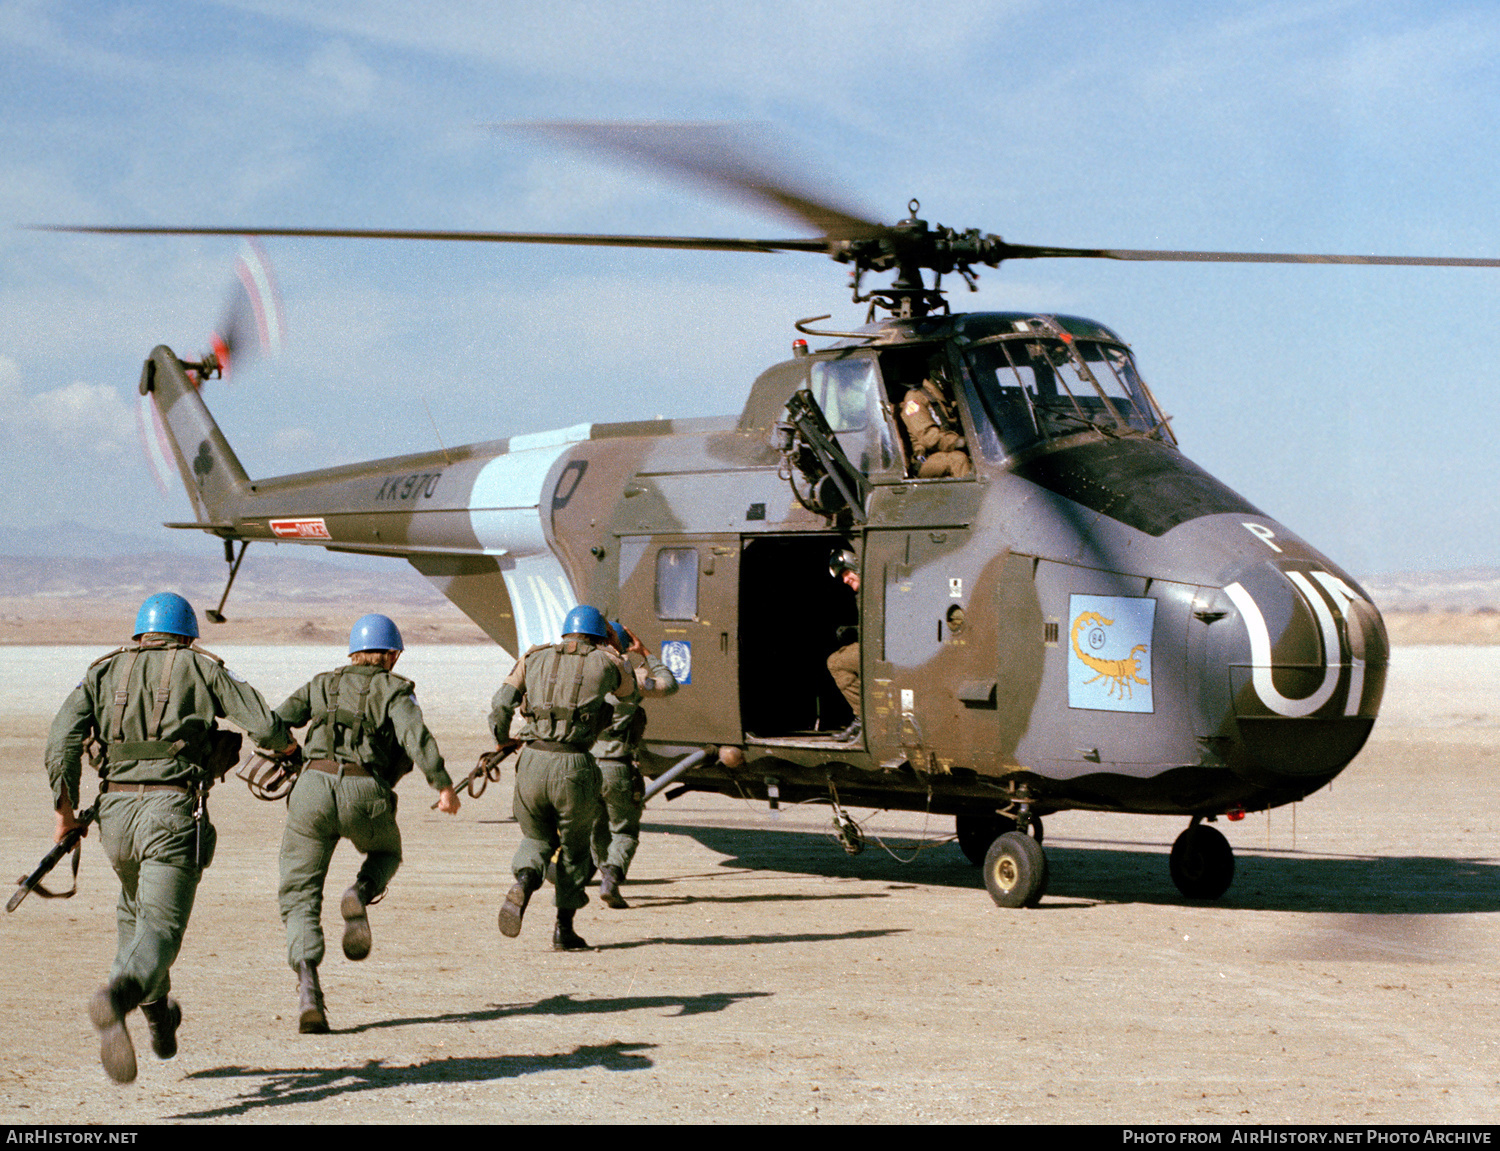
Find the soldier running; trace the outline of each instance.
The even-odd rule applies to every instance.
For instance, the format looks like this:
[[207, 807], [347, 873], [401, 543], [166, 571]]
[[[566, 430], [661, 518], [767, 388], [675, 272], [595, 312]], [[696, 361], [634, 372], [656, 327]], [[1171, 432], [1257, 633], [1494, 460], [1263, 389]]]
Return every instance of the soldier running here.
[[499, 747], [513, 746], [509, 733], [513, 714], [518, 708], [527, 721], [518, 741], [525, 744], [517, 762], [514, 813], [524, 837], [512, 861], [515, 880], [498, 915], [499, 931], [507, 937], [518, 937], [529, 898], [541, 886], [548, 860], [561, 845], [556, 871], [557, 919], [553, 937], [554, 950], [580, 950], [589, 946], [574, 930], [575, 911], [588, 902], [583, 890], [590, 868], [590, 838], [600, 805], [600, 771], [589, 751], [609, 720], [608, 694], [627, 705], [638, 700], [637, 681], [620, 655], [610, 646], [606, 621], [596, 608], [580, 604], [566, 615], [561, 643], [531, 647], [517, 663], [494, 697], [489, 723]]
[[247, 730], [256, 743], [276, 751], [294, 747], [286, 727], [255, 689], [229, 673], [218, 657], [191, 646], [200, 634], [192, 605], [176, 594], [161, 593], [146, 599], [137, 616], [133, 643], [95, 661], [59, 711], [50, 731], [45, 760], [54, 798], [59, 839], [75, 824], [84, 743], [95, 739], [103, 744], [98, 825], [103, 848], [122, 883], [117, 907], [118, 947], [108, 984], [93, 995], [88, 1012], [100, 1036], [102, 1065], [116, 1083], [130, 1083], [137, 1075], [136, 1053], [124, 1020], [138, 1005], [146, 1019], [153, 1052], [164, 1060], [175, 1056], [182, 1009], [170, 995], [170, 967], [178, 956], [202, 872], [212, 860], [217, 835], [207, 816], [206, 798], [214, 777], [233, 764], [241, 737], [216, 730], [215, 717], [226, 717]]
[[622, 655], [637, 654], [645, 665], [632, 668], [639, 695], [635, 701], [624, 702], [611, 698], [614, 715], [591, 749], [602, 776], [601, 805], [592, 833], [593, 857], [600, 867], [600, 901], [611, 908], [624, 909], [629, 906], [619, 892], [639, 844], [640, 824], [643, 808], [644, 782], [635, 760], [646, 724], [646, 713], [640, 705], [641, 697], [667, 697], [679, 689], [674, 675], [620, 620], [610, 621], [611, 640]]
[[380, 899], [403, 860], [394, 785], [416, 764], [439, 795], [438, 809], [452, 815], [461, 807], [438, 747], [416, 702], [413, 682], [392, 672], [405, 646], [396, 624], [384, 615], [368, 614], [354, 623], [349, 640], [349, 665], [317, 675], [280, 705], [275, 714], [291, 728], [311, 722], [304, 737], [307, 761], [291, 793], [280, 857], [279, 908], [286, 928], [289, 964], [298, 976], [300, 1033], [326, 1033], [329, 1029], [317, 968], [326, 952], [320, 920], [326, 876], [337, 841], [346, 837], [365, 857], [354, 884], [342, 895], [341, 912], [345, 925], [342, 944], [345, 957], [356, 962], [367, 957], [373, 945], [366, 907]]

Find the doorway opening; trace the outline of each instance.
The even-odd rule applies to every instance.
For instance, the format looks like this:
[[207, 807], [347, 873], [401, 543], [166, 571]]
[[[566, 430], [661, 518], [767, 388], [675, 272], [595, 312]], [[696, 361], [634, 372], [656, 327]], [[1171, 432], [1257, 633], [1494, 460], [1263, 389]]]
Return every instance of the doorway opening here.
[[742, 551], [740, 610], [740, 678], [743, 727], [748, 737], [830, 736], [844, 729], [855, 716], [834, 681], [826, 663], [831, 653], [859, 639], [859, 596], [828, 570], [833, 552], [852, 546], [858, 554], [858, 542], [836, 534], [801, 534], [794, 536], [748, 537]]

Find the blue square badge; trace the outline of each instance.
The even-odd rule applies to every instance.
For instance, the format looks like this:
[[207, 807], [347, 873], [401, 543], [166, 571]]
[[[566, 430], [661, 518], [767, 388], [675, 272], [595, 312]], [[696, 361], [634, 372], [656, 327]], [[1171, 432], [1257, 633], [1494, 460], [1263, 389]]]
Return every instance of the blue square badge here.
[[1156, 600], [1148, 597], [1112, 597], [1111, 596], [1070, 595], [1068, 674], [1069, 704], [1071, 708], [1153, 713], [1151, 657]]
[[662, 661], [672, 673], [678, 685], [687, 685], [691, 683], [692, 658], [690, 641], [663, 641], [661, 652]]

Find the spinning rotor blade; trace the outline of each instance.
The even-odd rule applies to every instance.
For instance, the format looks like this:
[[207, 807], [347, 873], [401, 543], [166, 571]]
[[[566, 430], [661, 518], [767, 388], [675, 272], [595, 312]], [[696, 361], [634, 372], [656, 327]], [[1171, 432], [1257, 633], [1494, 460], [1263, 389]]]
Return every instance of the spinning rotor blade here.
[[74, 233], [131, 235], [274, 236], [278, 237], [383, 239], [656, 248], [760, 252], [789, 251], [827, 252], [828, 244], [820, 239], [754, 239], [542, 233], [281, 227], [190, 227], [37, 225], [32, 230]]
[[1051, 258], [1097, 258], [1132, 261], [1255, 263], [1297, 263], [1365, 265], [1500, 267], [1500, 259], [1481, 258], [1321, 254], [1309, 253], [1273, 253], [1165, 250], [1109, 249], [1078, 249], [1005, 244], [1002, 259]]
[[262, 247], [248, 234], [236, 263], [236, 280], [223, 316], [212, 338], [212, 349], [226, 377], [232, 366], [258, 353], [274, 354], [280, 350], [283, 332], [279, 293], [269, 261]]
[[833, 201], [832, 194], [798, 177], [773, 155], [769, 133], [754, 131], [750, 126], [716, 123], [662, 123], [534, 122], [499, 126], [534, 132], [622, 157], [650, 169], [667, 169], [692, 181], [708, 185], [814, 227], [830, 240], [869, 239], [885, 233], [887, 227]]

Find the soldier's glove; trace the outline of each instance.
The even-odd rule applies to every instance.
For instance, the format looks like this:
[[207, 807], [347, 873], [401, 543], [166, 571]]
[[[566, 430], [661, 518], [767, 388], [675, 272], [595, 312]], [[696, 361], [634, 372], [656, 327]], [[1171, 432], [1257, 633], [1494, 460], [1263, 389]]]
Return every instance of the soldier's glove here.
[[835, 633], [835, 641], [838, 648], [845, 647], [858, 641], [859, 637], [858, 627], [850, 625], [838, 628]]

